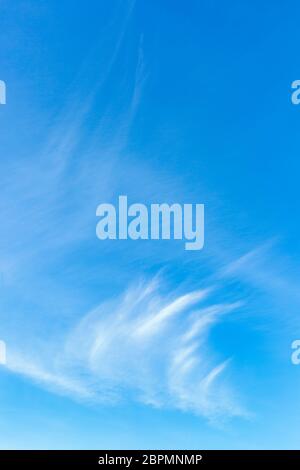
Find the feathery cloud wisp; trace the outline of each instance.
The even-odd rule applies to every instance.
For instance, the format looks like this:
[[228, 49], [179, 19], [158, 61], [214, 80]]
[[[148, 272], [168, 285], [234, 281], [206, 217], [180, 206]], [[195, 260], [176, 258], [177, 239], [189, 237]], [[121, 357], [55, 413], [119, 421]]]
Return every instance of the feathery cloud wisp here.
[[98, 402], [119, 400], [125, 397], [158, 407], [174, 408], [189, 411], [212, 419], [217, 416], [236, 415], [244, 414], [243, 410], [236, 402], [222, 374], [229, 361], [223, 361], [217, 365], [207, 354], [208, 347], [207, 334], [221, 316], [238, 308], [240, 303], [200, 306], [209, 295], [210, 289], [197, 290], [177, 297], [170, 295], [160, 296], [159, 291], [160, 287], [157, 281], [129, 289], [120, 298], [103, 303], [92, 311], [87, 313], [66, 337], [63, 347], [53, 356], [53, 349], [38, 363], [30, 357], [20, 360], [20, 356], [13, 354], [8, 358], [7, 367], [13, 372], [24, 375], [54, 391], [85, 400]]

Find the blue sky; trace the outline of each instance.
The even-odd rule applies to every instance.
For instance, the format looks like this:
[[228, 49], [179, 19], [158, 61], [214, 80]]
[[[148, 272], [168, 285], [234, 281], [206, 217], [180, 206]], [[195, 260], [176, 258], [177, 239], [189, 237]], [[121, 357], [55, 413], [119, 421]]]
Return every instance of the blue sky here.
[[[0, 337], [7, 345], [7, 365], [0, 368], [0, 418], [1, 448], [99, 449], [128, 448], [299, 448], [298, 432], [300, 369], [291, 364], [291, 342], [300, 337], [300, 262], [298, 198], [300, 108], [291, 104], [291, 82], [300, 78], [298, 2], [267, 1], [173, 0], [118, 0], [62, 1], [0, 0], [0, 79], [7, 83], [7, 104], [0, 107], [1, 190], [0, 273]], [[122, 193], [132, 202], [205, 203], [205, 248], [201, 251], [185, 251], [180, 241], [99, 241], [96, 237], [96, 207], [102, 202], [115, 202]]]

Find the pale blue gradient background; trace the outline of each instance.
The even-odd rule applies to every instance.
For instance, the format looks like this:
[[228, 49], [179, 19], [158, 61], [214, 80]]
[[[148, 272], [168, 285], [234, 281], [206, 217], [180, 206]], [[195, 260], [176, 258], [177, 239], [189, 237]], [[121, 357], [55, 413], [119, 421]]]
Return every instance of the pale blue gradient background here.
[[[0, 368], [0, 448], [100, 448], [246, 448], [299, 448], [299, 404], [300, 368], [291, 364], [291, 342], [300, 337], [299, 150], [300, 108], [291, 104], [291, 82], [300, 78], [299, 33], [300, 2], [265, 1], [177, 0], [119, 0], [61, 1], [0, 0], [0, 78], [7, 83], [7, 105], [0, 107], [1, 196], [0, 267], [0, 338], [7, 342], [8, 366]], [[174, 376], [168, 361], [192, 314], [189, 305], [151, 341], [137, 345], [132, 337], [131, 302], [117, 329], [108, 327], [124, 303], [123, 293], [156, 279], [157, 285], [147, 301], [136, 309], [143, 320], [150, 302], [157, 309], [190, 292], [211, 288], [204, 306], [223, 309], [232, 304], [239, 305], [227, 315], [209, 317], [210, 325], [192, 359], [200, 360], [199, 375], [224, 364], [213, 391], [186, 380], [183, 395], [169, 389]], [[206, 209], [206, 240], [203, 252], [186, 252], [182, 242], [100, 242], [95, 236], [97, 204], [115, 201], [119, 194], [127, 194], [131, 202], [205, 203]], [[91, 343], [85, 344], [87, 330], [92, 338], [95, 331], [109, 342], [105, 350], [87, 366]], [[86, 313], [100, 306], [95, 315], [111, 315], [104, 326]], [[78, 323], [87, 318], [87, 326]]]

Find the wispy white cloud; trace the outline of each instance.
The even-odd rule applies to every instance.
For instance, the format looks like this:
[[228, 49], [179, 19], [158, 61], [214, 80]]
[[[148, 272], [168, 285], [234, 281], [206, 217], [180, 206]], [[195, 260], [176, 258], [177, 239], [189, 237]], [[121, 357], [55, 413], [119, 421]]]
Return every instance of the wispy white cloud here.
[[246, 413], [235, 399], [223, 374], [228, 362], [214, 363], [209, 354], [208, 332], [219, 320], [221, 315], [240, 308], [240, 303], [200, 306], [209, 296], [209, 289], [194, 291], [184, 295], [160, 295], [161, 287], [157, 279], [151, 283], [143, 283], [127, 290], [121, 297], [104, 303], [85, 315], [66, 337], [62, 347], [55, 351], [54, 345], [38, 360], [29, 356], [12, 353], [8, 355], [7, 366], [10, 371], [23, 375], [52, 390], [84, 400], [98, 402], [113, 401], [126, 398], [159, 407], [174, 408], [189, 411], [211, 419], [222, 416], [242, 415]]
[[[33, 262], [37, 258], [41, 259], [43, 253], [52, 251], [58, 254], [63, 251], [71, 249], [74, 244], [84, 242], [91, 233], [87, 227], [93, 226], [95, 208], [102, 198], [108, 200], [113, 194], [116, 188], [111, 175], [121, 156], [121, 152], [127, 140], [128, 133], [141, 99], [141, 93], [145, 78], [142, 39], [136, 46], [136, 69], [135, 76], [130, 78], [131, 89], [129, 110], [124, 114], [115, 112], [112, 123], [108, 124], [106, 120], [110, 113], [110, 102], [98, 109], [94, 135], [88, 135], [86, 127], [98, 104], [99, 96], [104, 96], [104, 89], [120, 56], [133, 15], [136, 1], [127, 0], [113, 20], [116, 24], [110, 39], [110, 55], [101, 67], [95, 67], [96, 58], [100, 55], [101, 44], [94, 44], [84, 64], [79, 67], [78, 74], [73, 83], [57, 116], [53, 116], [53, 123], [47, 123], [45, 140], [37, 152], [26, 155], [26, 159], [11, 158], [1, 176], [2, 196], [0, 206], [2, 216], [5, 221], [5, 228], [1, 231], [0, 268], [4, 278], [11, 278], [16, 271]], [[86, 73], [90, 79], [88, 87], [82, 87], [82, 81]], [[75, 162], [75, 157], [80, 148], [81, 159]], [[109, 127], [115, 128], [111, 136]], [[109, 135], [109, 146], [107, 147], [107, 135]], [[116, 181], [119, 170], [114, 175]]]
[[250, 286], [260, 292], [267, 294], [274, 303], [281, 303], [290, 304], [299, 308], [300, 300], [299, 287], [299, 275], [289, 259], [285, 259], [282, 255], [276, 252], [276, 247], [275, 240], [271, 240], [258, 246], [235, 259], [220, 271], [221, 277], [229, 277], [234, 278]]
[[13, 373], [20, 375], [42, 386], [46, 385], [48, 389], [61, 394], [72, 396], [76, 398], [88, 400], [96, 399], [92, 389], [90, 390], [86, 383], [82, 383], [78, 378], [62, 374], [62, 371], [54, 370], [52, 365], [51, 367], [51, 357], [48, 358], [48, 364], [29, 355], [25, 357], [22, 353], [10, 350], [9, 353], [9, 359], [7, 362], [7, 369]]

